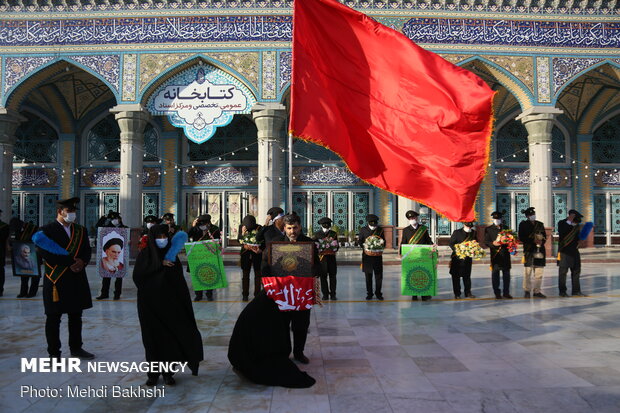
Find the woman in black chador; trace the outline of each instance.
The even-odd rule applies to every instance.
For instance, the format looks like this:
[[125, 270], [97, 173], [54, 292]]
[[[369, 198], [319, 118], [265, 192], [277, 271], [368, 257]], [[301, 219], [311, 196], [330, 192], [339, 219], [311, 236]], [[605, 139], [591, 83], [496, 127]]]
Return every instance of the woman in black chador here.
[[[197, 375], [199, 364], [203, 359], [202, 339], [196, 324], [188, 288], [183, 275], [183, 270], [177, 255], [187, 240], [187, 234], [179, 231], [169, 240], [168, 225], [154, 225], [149, 231], [147, 245], [138, 255], [133, 274], [133, 279], [137, 287], [137, 304], [143, 342], [147, 361], [180, 362], [187, 362], [193, 375]], [[158, 382], [159, 373], [149, 373], [146, 385], [153, 386]], [[164, 384], [171, 385], [175, 384], [172, 374], [163, 373]]]

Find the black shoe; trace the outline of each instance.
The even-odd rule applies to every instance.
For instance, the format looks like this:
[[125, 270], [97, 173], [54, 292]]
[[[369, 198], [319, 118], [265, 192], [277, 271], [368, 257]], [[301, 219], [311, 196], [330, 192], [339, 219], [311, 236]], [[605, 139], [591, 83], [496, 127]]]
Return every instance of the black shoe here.
[[381, 301], [385, 300], [384, 299], [383, 295], [381, 294], [376, 294], [377, 299]]
[[91, 360], [95, 358], [95, 355], [86, 351], [82, 349], [80, 349], [76, 351], [71, 351], [71, 356], [86, 360]]
[[540, 298], [547, 298], [546, 295], [543, 294], [539, 292], [540, 293], [535, 293], [534, 292], [533, 297]]
[[119, 300], [120, 299], [120, 295], [114, 295], [113, 300]]
[[373, 294], [367, 294], [366, 299], [367, 300], [371, 300], [373, 298]]
[[330, 299], [334, 301], [338, 300], [337, 299], [336, 294], [330, 294]]
[[472, 299], [476, 297], [472, 294], [470, 293], [468, 294], [466, 294], [465, 297], [468, 298], [472, 298]]
[[96, 296], [96, 300], [108, 299], [110, 297], [107, 295], [102, 295], [104, 294], [100, 295], [97, 298]]
[[530, 292], [529, 291], [525, 291], [524, 294], [524, 298], [530, 298], [531, 296]]
[[57, 353], [59, 354], [49, 354], [49, 358], [52, 359], [56, 359], [54, 360], [60, 361], [61, 357], [61, 353]]
[[17, 298], [23, 298], [27, 297], [27, 294], [20, 293], [20, 294], [15, 297]]
[[309, 359], [302, 353], [296, 353], [298, 354], [294, 354], [294, 359], [298, 361], [303, 364], [309, 364]]
[[207, 297], [207, 301], [213, 301], [214, 299], [215, 298], [211, 295], [208, 295]]
[[589, 295], [579, 292], [577, 293], [573, 293], [572, 296], [586, 297]]
[[500, 294], [495, 294], [495, 298], [498, 299], [502, 299], [502, 295]]
[[422, 301], [430, 301], [432, 297], [430, 296], [422, 296]]
[[456, 295], [455, 294], [454, 299], [458, 300], [462, 298], [461, 297], [460, 295]]
[[508, 299], [513, 299], [513, 297], [509, 294], [503, 294], [503, 298]]
[[249, 301], [249, 297], [248, 295], [244, 295], [243, 297], [242, 295], [242, 301], [246, 302]]
[[562, 292], [558, 295], [561, 297], [566, 298], [570, 296], [566, 293], [566, 292]]
[[158, 383], [159, 377], [160, 376], [155, 376], [157, 377], [148, 377], [146, 383], [145, 381], [145, 385], [150, 387], [154, 386]]
[[418, 297], [416, 296], [412, 296], [412, 301], [417, 301], [418, 299]]
[[322, 296], [322, 300], [325, 301], [330, 300], [330, 296], [327, 294], [323, 294]]
[[164, 384], [172, 386], [176, 384], [176, 382], [174, 378], [170, 375], [164, 375], [163, 378]]
[[201, 296], [195, 296], [194, 300], [192, 301], [196, 302], [200, 301], [202, 298]]

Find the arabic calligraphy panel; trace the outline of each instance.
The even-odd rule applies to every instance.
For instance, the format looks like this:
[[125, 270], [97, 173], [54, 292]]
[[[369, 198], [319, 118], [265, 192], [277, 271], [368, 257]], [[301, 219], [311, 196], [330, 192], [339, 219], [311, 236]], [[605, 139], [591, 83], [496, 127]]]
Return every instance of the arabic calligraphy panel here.
[[[530, 174], [529, 169], [515, 168], [498, 168], [495, 177], [495, 184], [499, 187], [530, 187]], [[557, 188], [567, 188], [572, 186], [572, 177], [570, 169], [554, 168], [553, 170], [552, 187]]]
[[363, 182], [359, 178], [344, 167], [293, 167], [293, 179], [295, 185], [363, 185]]
[[[104, 187], [111, 188], [120, 187], [120, 168], [87, 168], [81, 170], [81, 175], [80, 186], [85, 187]], [[142, 179], [143, 186], [148, 187], [159, 186], [161, 183], [160, 168], [145, 167], [143, 170]]]
[[13, 169], [12, 178], [12, 187], [54, 187], [58, 185], [58, 173], [53, 169], [18, 168], [20, 169]]
[[190, 169], [183, 176], [183, 185], [194, 186], [237, 186], [256, 185], [256, 180], [257, 168], [253, 167], [200, 167]]

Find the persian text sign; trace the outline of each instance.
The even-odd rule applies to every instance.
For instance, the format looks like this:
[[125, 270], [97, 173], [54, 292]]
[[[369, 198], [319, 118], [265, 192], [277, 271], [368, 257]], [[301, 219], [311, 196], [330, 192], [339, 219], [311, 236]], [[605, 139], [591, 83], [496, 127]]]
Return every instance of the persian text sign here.
[[171, 123], [175, 126], [183, 128], [188, 139], [200, 144], [211, 138], [218, 127], [228, 125], [236, 113], [248, 113], [256, 101], [247, 88], [235, 78], [213, 66], [201, 66], [191, 68], [172, 78], [157, 89], [147, 103], [147, 107], [150, 112], [157, 115], [167, 114]]

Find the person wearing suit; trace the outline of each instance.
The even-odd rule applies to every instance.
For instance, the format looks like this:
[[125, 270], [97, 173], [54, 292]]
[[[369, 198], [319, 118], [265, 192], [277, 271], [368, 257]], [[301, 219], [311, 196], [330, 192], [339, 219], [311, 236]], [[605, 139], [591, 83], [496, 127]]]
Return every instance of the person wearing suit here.
[[471, 281], [472, 261], [472, 257], [459, 258], [456, 253], [456, 245], [468, 241], [472, 241], [476, 240], [476, 235], [473, 222], [464, 222], [463, 227], [454, 231], [451, 236], [449, 243], [452, 252], [449, 271], [452, 278], [453, 291], [455, 299], [461, 299], [461, 284], [460, 279], [463, 278], [464, 293], [466, 298], [476, 298], [471, 292]]
[[[508, 230], [508, 227], [502, 223], [503, 214], [495, 210], [491, 215], [493, 219], [493, 224], [485, 227], [485, 242], [490, 248], [492, 279], [492, 284], [496, 300], [504, 298], [509, 299], [513, 298], [510, 294], [510, 276], [511, 262], [510, 253], [506, 245], [502, 245], [497, 239], [501, 231]], [[503, 274], [503, 289], [500, 291], [500, 270]]]
[[[337, 278], [336, 280], [337, 270], [336, 253], [339, 247], [335, 246], [328, 251], [319, 254], [321, 272], [320, 276], [321, 280], [322, 300], [337, 300], [336, 294]], [[332, 224], [331, 218], [323, 217], [318, 222], [321, 226], [321, 230], [316, 232], [313, 237], [314, 240], [324, 239], [330, 242], [338, 242], [338, 234], [334, 231], [330, 229]]]
[[[382, 255], [369, 255], [365, 249], [362, 253], [362, 270], [365, 275], [367, 293], [366, 300], [371, 300], [375, 294], [378, 300], [383, 300], [382, 288], [383, 274], [383, 262]], [[378, 224], [378, 217], [373, 214], [368, 214], [366, 218], [368, 224], [359, 230], [359, 241], [362, 246], [370, 236], [377, 236], [385, 241], [385, 237], [383, 229]], [[373, 292], [373, 272], [375, 279], [375, 289], [373, 294]]]
[[[400, 242], [400, 246], [404, 244], [432, 245], [433, 243], [428, 230], [428, 227], [419, 223], [419, 213], [412, 210], [406, 211], [406, 217], [410, 224], [402, 230], [402, 238]], [[431, 296], [422, 296], [422, 301], [427, 301], [431, 299]], [[415, 301], [419, 298], [413, 295], [411, 300]], [[401, 246], [398, 250], [401, 251]]]

